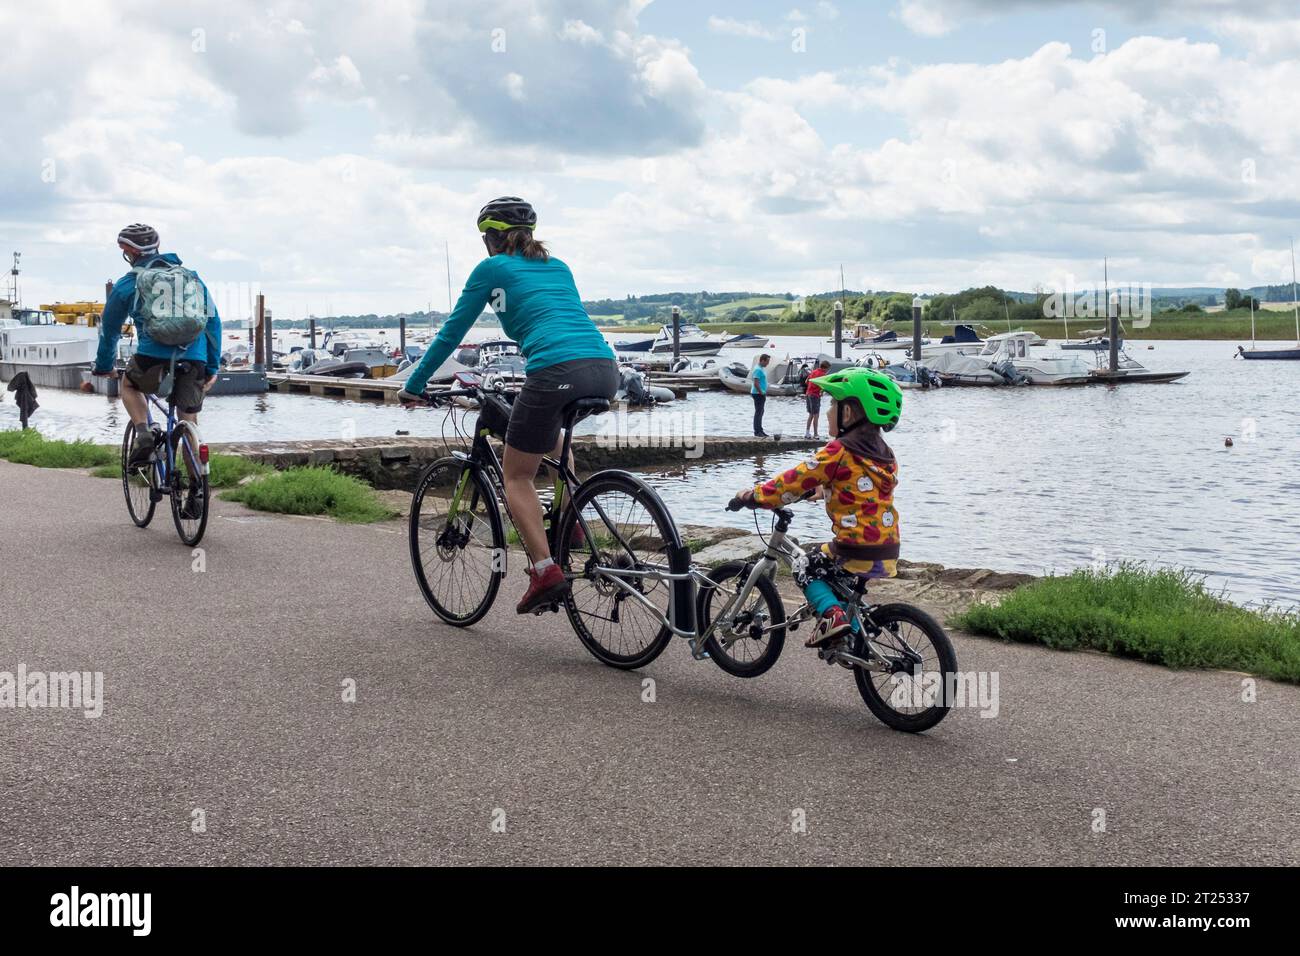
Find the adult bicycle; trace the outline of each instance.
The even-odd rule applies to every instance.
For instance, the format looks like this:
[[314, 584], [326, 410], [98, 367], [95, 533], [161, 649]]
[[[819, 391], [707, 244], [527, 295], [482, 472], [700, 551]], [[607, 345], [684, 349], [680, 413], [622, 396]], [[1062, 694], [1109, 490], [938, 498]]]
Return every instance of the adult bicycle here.
[[[175, 400], [168, 383], [176, 381], [176, 372], [185, 372], [184, 363], [177, 363], [176, 368], [165, 377], [159, 391], [166, 392], [166, 405], [155, 394], [146, 394], [146, 421], [141, 427], [128, 422], [122, 445], [122, 484], [129, 514], [135, 525], [144, 529], [152, 522], [157, 504], [165, 497], [169, 498], [174, 524], [181, 541], [189, 547], [196, 546], [203, 537], [208, 519], [210, 502], [208, 448], [202, 441], [196, 425], [178, 417]], [[133, 464], [139, 430], [147, 429], [154, 434], [154, 449], [146, 460]], [[159, 412], [165, 425], [161, 426], [154, 420], [153, 409]]]
[[[554, 478], [553, 490], [544, 497], [544, 516], [551, 552], [572, 587], [562, 605], [581, 643], [600, 661], [623, 670], [645, 666], [659, 656], [675, 636], [685, 639], [695, 659], [710, 659], [730, 675], [751, 678], [769, 671], [781, 654], [786, 636], [815, 615], [806, 602], [788, 617], [773, 575], [780, 564], [793, 569], [807, 559], [787, 534], [794, 513], [784, 507], [774, 512], [774, 529], [759, 560], [729, 562], [711, 570], [693, 565], [673, 519], [656, 492], [641, 479], [622, 470], [604, 470], [580, 482], [568, 465], [574, 424], [609, 407], [605, 399], [580, 399], [564, 410], [562, 455], [542, 459]], [[411, 563], [423, 596], [439, 619], [463, 628], [481, 620], [492, 606], [507, 568], [510, 541], [520, 541], [506, 506], [501, 463], [489, 438], [502, 430], [482, 423], [509, 420], [509, 391], [465, 375], [460, 386], [426, 396], [432, 406], [448, 406], [451, 421], [459, 402], [478, 404], [481, 416], [465, 451], [455, 451], [425, 467], [416, 483], [408, 526]], [[945, 718], [952, 702], [945, 692], [957, 671], [955, 651], [942, 628], [928, 613], [907, 604], [868, 604], [862, 578], [838, 572], [829, 581], [852, 625], [848, 639], [818, 651], [822, 660], [852, 670], [862, 699], [876, 717], [894, 729], [919, 733]]]

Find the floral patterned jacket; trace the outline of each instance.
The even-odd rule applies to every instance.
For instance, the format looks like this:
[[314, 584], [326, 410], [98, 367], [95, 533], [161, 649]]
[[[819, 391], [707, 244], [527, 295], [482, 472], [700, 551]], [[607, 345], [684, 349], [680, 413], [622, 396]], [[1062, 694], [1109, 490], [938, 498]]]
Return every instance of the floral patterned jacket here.
[[825, 489], [825, 507], [833, 526], [834, 539], [822, 549], [849, 571], [873, 578], [895, 576], [900, 544], [899, 519], [892, 500], [897, 481], [898, 466], [896, 461], [882, 461], [866, 456], [857, 442], [833, 440], [807, 460], [755, 487], [753, 493], [756, 504], [771, 508], [793, 504], [821, 487]]

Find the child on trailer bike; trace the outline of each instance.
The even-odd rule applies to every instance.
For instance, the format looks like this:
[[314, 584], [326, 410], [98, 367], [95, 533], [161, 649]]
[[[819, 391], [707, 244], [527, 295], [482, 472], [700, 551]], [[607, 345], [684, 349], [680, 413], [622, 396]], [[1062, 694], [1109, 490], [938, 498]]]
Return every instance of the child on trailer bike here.
[[818, 377], [817, 386], [831, 397], [830, 418], [833, 439], [808, 460], [735, 497], [749, 507], [778, 508], [798, 501], [824, 488], [825, 507], [833, 527], [834, 538], [795, 563], [795, 578], [819, 621], [805, 646], [820, 649], [847, 638], [850, 621], [827, 579], [846, 571], [865, 580], [895, 576], [900, 546], [898, 515], [892, 500], [898, 477], [898, 463], [881, 432], [892, 430], [901, 418], [902, 392], [891, 377], [868, 368], [853, 367]]

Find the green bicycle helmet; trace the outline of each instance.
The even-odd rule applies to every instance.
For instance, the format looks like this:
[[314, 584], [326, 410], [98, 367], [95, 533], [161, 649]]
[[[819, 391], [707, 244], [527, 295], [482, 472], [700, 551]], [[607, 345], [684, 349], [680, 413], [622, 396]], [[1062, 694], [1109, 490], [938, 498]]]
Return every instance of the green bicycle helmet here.
[[856, 399], [865, 413], [866, 420], [881, 427], [885, 431], [892, 430], [900, 420], [902, 404], [902, 392], [898, 385], [890, 376], [865, 367], [851, 367], [816, 378], [816, 385], [841, 404], [850, 399]]

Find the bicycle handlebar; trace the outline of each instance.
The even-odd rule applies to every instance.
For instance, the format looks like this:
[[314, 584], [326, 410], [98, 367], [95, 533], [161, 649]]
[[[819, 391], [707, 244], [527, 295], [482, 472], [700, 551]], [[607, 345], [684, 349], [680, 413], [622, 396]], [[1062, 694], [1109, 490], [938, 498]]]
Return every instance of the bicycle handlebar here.
[[[738, 497], [733, 497], [726, 506], [726, 510], [732, 512], [738, 511], [744, 508], [749, 508], [753, 510], [759, 510], [762, 506], [751, 499], [745, 500]], [[793, 512], [786, 508], [781, 508], [771, 509], [776, 516], [788, 523], [794, 516]]]
[[[511, 390], [501, 387], [473, 386], [475, 387], [445, 389], [434, 392], [427, 392], [420, 396], [430, 407], [436, 407], [443, 401], [458, 397], [478, 398], [483, 393], [502, 395], [509, 394]], [[402, 391], [414, 398], [416, 393], [406, 392], [404, 386]]]

